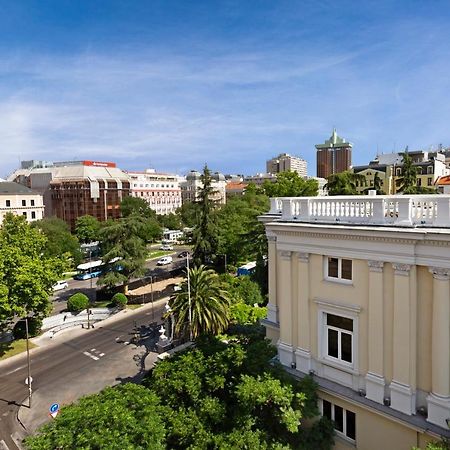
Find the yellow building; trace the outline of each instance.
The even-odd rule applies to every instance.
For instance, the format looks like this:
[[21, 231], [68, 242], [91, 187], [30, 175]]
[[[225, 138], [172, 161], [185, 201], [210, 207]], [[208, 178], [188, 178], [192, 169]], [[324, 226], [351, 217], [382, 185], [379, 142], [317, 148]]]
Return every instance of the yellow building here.
[[[380, 155], [374, 160], [367, 165], [359, 166], [354, 166], [351, 170], [355, 173], [361, 174], [365, 177], [365, 181], [357, 183], [356, 190], [361, 194], [374, 187], [374, 183], [375, 175], [380, 179], [381, 189], [386, 195], [391, 195], [398, 192], [398, 181], [403, 176], [402, 169], [402, 154], [398, 153]], [[415, 151], [413, 152], [408, 152], [417, 171], [417, 185], [419, 186], [433, 189], [437, 180], [441, 177], [450, 173], [445, 161], [445, 154], [438, 152]]]
[[336, 422], [336, 448], [381, 449], [409, 450], [414, 446], [425, 447], [430, 440], [450, 435], [450, 326], [450, 195], [432, 196], [387, 196], [322, 197], [271, 199], [271, 211], [260, 219], [265, 223], [269, 250], [269, 301], [267, 318], [264, 322], [268, 337], [277, 345], [279, 360], [292, 373], [300, 377], [311, 372], [319, 385], [320, 411]]

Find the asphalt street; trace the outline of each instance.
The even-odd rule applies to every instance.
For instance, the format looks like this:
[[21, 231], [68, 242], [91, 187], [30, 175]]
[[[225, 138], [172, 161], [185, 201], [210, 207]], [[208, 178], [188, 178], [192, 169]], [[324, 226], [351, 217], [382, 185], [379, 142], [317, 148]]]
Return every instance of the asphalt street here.
[[[76, 292], [82, 292], [88, 296], [92, 301], [95, 300], [98, 278], [94, 278], [89, 280], [80, 280], [68, 279], [68, 288], [55, 292], [52, 298], [53, 306], [52, 314], [57, 314], [65, 310], [66, 308], [67, 299]], [[159, 258], [152, 260], [146, 262], [146, 271], [145, 276], [150, 276], [157, 277], [165, 272], [185, 266], [186, 262], [185, 258], [177, 258], [177, 256], [181, 251], [190, 250], [190, 247], [186, 246], [177, 246], [174, 251], [172, 264], [164, 266], [157, 266], [157, 262]]]
[[[149, 304], [135, 311], [129, 311], [120, 318], [97, 323], [95, 330], [78, 330], [75, 337], [61, 337], [59, 342], [52, 342], [50, 346], [32, 352], [31, 363], [33, 394], [32, 408], [28, 411], [22, 410], [18, 416], [19, 407], [28, 404], [28, 391], [25, 382], [27, 375], [27, 367], [25, 354], [12, 362], [0, 365], [0, 449], [18, 449], [17, 441], [25, 434], [49, 419], [48, 414], [48, 406], [54, 402], [63, 403], [71, 403], [82, 395], [100, 391], [103, 387], [120, 382], [136, 380], [143, 374], [143, 359], [157, 338], [157, 330], [151, 331], [149, 327], [153, 316], [160, 319], [164, 308], [164, 301], [154, 305], [154, 311]], [[145, 337], [136, 342], [132, 340], [139, 331]], [[18, 422], [18, 417], [23, 417], [27, 430]]]

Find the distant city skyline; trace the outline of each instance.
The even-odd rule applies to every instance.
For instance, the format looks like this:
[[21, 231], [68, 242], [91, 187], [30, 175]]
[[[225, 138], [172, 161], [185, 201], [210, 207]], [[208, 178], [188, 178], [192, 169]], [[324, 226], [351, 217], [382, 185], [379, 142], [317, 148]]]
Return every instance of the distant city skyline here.
[[438, 0], [431, 3], [418, 1], [252, 1], [137, 1], [130, 3], [117, 0], [67, 2], [19, 0], [2, 5], [0, 23], [0, 178], [18, 168], [20, 159], [56, 160], [87, 159], [113, 161], [124, 170], [140, 170], [151, 166], [160, 171], [184, 174], [193, 169], [200, 170], [205, 164], [224, 173], [252, 174], [265, 171], [265, 161], [282, 152], [307, 159], [310, 175], [315, 175], [316, 159], [315, 145], [329, 138], [333, 128], [353, 144], [353, 165], [368, 163], [377, 153], [419, 149], [450, 145], [450, 81], [449, 77], [450, 3]]

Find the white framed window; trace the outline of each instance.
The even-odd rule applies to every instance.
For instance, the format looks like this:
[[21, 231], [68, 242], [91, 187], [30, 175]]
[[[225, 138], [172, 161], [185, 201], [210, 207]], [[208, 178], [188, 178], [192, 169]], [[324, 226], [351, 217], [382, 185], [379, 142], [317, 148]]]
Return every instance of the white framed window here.
[[352, 411], [346, 409], [327, 400], [321, 399], [320, 402], [320, 408], [321, 414], [333, 422], [337, 434], [354, 443], [356, 442], [356, 414]]
[[329, 257], [325, 257], [324, 264], [325, 279], [329, 281], [338, 281], [342, 283], [348, 284], [352, 284], [353, 274], [353, 267], [352, 260], [343, 258], [333, 257], [327, 256]]
[[353, 337], [354, 323], [353, 319], [339, 315], [328, 313], [324, 313], [324, 331], [325, 357], [336, 361], [336, 362], [353, 365], [354, 361], [354, 352]]

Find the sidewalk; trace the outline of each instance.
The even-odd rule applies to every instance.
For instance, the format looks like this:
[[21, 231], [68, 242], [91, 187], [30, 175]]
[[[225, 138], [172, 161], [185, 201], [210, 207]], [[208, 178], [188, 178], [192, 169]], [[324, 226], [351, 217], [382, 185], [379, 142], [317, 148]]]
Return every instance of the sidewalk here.
[[[50, 329], [37, 337], [30, 339], [37, 347], [30, 350], [30, 354], [32, 355], [52, 346], [67, 342], [79, 336], [94, 331], [82, 328], [81, 325], [76, 325], [75, 327], [62, 330], [55, 334], [54, 335]], [[127, 309], [121, 310], [112, 316], [102, 321], [96, 322], [96, 326], [101, 326], [111, 324], [118, 320], [122, 319], [125, 315], [130, 316], [138, 315], [147, 312], [152, 309], [152, 303], [148, 303], [136, 309]], [[0, 368], [16, 363], [16, 362], [26, 358], [26, 351], [8, 358], [0, 361]], [[153, 306], [154, 307], [167, 303], [170, 297], [164, 297], [164, 298], [154, 301]]]

